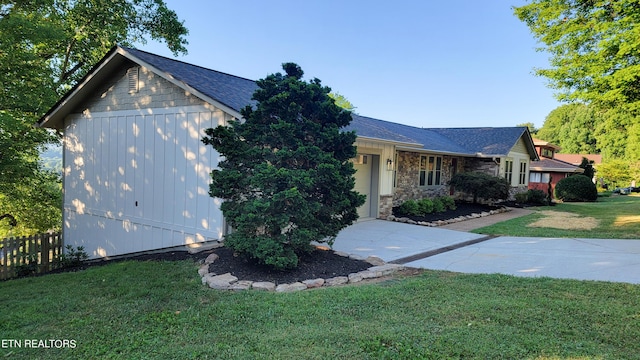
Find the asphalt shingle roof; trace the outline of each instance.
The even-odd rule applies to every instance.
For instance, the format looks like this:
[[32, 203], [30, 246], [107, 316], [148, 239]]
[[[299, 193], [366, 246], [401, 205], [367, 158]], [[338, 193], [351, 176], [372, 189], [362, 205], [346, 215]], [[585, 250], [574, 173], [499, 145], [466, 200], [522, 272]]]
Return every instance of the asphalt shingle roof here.
[[[60, 126], [65, 114], [78, 104], [89, 91], [81, 85], [83, 81], [91, 81], [93, 76], [100, 71], [101, 65], [108, 61], [114, 53], [126, 54], [129, 59], [151, 67], [165, 76], [183, 84], [185, 89], [194, 89], [202, 95], [237, 112], [248, 105], [254, 106], [256, 102], [251, 98], [258, 87], [255, 81], [202, 67], [135, 49], [123, 47], [114, 47], [75, 88], [70, 91], [40, 119], [39, 124], [49, 127]], [[345, 130], [355, 131], [358, 136], [398, 143], [405, 146], [429, 151], [472, 156], [481, 155], [506, 155], [523, 135], [527, 128], [421, 128], [353, 114], [353, 121]], [[74, 98], [74, 94], [86, 94]]]
[[153, 54], [135, 49], [127, 48], [123, 48], [132, 55], [162, 71], [171, 75], [176, 79], [181, 81], [205, 95], [239, 112], [244, 106], [256, 104], [252, 96], [258, 87], [255, 81], [224, 73]]

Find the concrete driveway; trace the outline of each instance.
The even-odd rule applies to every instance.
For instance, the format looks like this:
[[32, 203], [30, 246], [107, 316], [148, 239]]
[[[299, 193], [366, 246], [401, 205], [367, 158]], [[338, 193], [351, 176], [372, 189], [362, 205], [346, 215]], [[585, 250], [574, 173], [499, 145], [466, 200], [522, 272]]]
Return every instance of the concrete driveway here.
[[371, 255], [377, 256], [388, 262], [401, 263], [411, 267], [467, 273], [496, 273], [528, 277], [547, 277], [584, 280], [597, 280], [640, 284], [640, 240], [537, 238], [503, 237], [492, 238], [470, 233], [440, 228], [433, 228], [380, 220], [358, 222], [344, 230], [337, 236], [333, 249], [364, 257]]

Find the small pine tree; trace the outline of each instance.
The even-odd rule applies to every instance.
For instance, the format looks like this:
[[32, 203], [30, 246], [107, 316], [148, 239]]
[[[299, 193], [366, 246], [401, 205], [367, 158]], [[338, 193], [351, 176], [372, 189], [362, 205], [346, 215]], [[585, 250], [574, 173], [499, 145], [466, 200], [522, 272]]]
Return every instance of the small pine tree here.
[[350, 112], [340, 108], [328, 95], [331, 89], [323, 86], [318, 78], [308, 82], [301, 80], [303, 73], [299, 65], [287, 63], [282, 66], [287, 74], [275, 73], [257, 82], [258, 88], [252, 98], [258, 102], [254, 108], [248, 106], [240, 111], [245, 121], [232, 121], [229, 125], [207, 130], [203, 143], [212, 145], [224, 158], [212, 173], [210, 196], [224, 199], [221, 208], [225, 217], [233, 228], [233, 232], [225, 237], [225, 245], [258, 262], [280, 269], [291, 269], [297, 267], [299, 254], [311, 250], [311, 241], [332, 243], [339, 231], [354, 222], [358, 216], [356, 208], [364, 203], [366, 197], [353, 191], [355, 170], [350, 160], [356, 155], [355, 132], [340, 131], [352, 121]]

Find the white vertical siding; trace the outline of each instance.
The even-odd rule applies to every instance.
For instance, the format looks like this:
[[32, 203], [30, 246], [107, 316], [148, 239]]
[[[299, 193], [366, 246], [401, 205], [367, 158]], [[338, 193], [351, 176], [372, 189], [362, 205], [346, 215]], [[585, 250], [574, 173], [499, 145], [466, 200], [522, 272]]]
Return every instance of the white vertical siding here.
[[223, 219], [219, 207], [220, 201], [209, 197], [210, 172], [217, 164], [219, 156], [212, 147], [206, 146], [200, 141], [206, 128], [226, 123], [230, 115], [200, 106], [190, 106], [176, 109], [151, 109], [75, 115], [68, 120], [65, 132], [65, 241], [75, 246], [84, 246], [92, 257], [108, 256], [181, 245], [221, 238], [223, 231]]
[[393, 171], [387, 171], [387, 159], [394, 161], [395, 151], [395, 145], [383, 143], [358, 138], [356, 141], [356, 145], [359, 153], [368, 154], [366, 153], [380, 155], [379, 178], [380, 179], [379, 186], [379, 194], [376, 194], [377, 196], [382, 195], [389, 195], [393, 194]]

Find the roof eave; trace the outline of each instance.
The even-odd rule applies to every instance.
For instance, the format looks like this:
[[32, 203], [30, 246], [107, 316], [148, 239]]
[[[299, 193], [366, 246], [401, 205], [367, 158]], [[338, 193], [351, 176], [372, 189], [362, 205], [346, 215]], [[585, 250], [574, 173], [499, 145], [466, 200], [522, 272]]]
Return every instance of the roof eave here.
[[396, 149], [403, 151], [408, 151], [420, 153], [436, 154], [443, 155], [459, 156], [468, 157], [475, 157], [477, 154], [470, 153], [466, 153], [446, 151], [429, 149], [422, 147], [413, 147], [401, 146], [397, 146]]
[[127, 60], [142, 66], [175, 85], [183, 89], [187, 93], [197, 97], [210, 104], [237, 118], [242, 118], [239, 111], [208, 96], [193, 88], [182, 81], [175, 78], [170, 74], [160, 70], [144, 61], [129, 53], [123, 48], [117, 46], [113, 48], [89, 72], [48, 111], [39, 120], [35, 125], [38, 127], [44, 127], [56, 129], [61, 129], [64, 123], [64, 119], [101, 85], [106, 78]]

